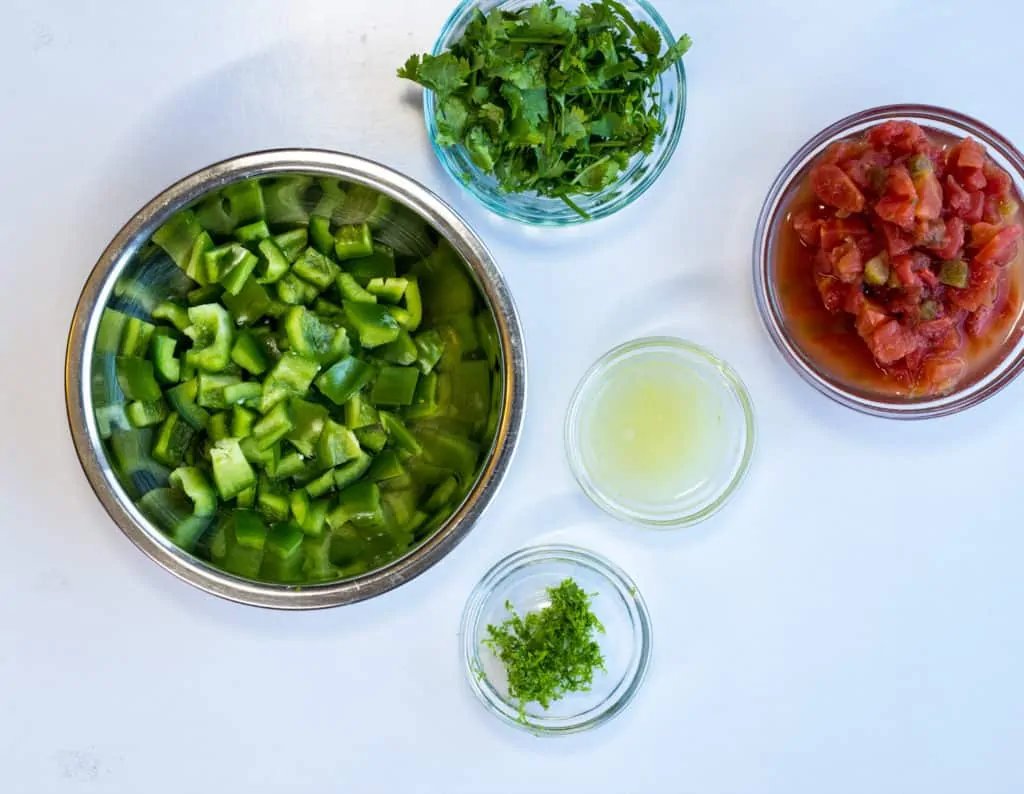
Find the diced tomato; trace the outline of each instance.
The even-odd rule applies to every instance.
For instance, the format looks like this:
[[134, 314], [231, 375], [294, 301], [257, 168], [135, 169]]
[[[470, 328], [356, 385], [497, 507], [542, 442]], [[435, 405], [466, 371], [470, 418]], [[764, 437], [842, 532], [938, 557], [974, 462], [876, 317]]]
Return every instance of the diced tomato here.
[[839, 164], [855, 158], [865, 151], [867, 145], [861, 141], [838, 141], [828, 146], [826, 150], [821, 156], [819, 163]]
[[853, 283], [858, 281], [863, 272], [863, 262], [860, 251], [855, 242], [852, 238], [848, 238], [843, 243], [832, 250], [830, 256], [833, 272], [838, 279], [845, 283]]
[[889, 170], [884, 194], [875, 206], [875, 211], [880, 218], [908, 230], [913, 227], [916, 209], [917, 196], [913, 181], [910, 174], [904, 166], [895, 166]]
[[908, 252], [913, 248], [913, 242], [911, 237], [897, 226], [891, 223], [886, 222], [882, 222], [881, 226], [885, 242], [886, 249], [890, 257], [895, 257]]
[[814, 192], [822, 202], [828, 205], [847, 212], [855, 213], [863, 211], [865, 202], [863, 194], [846, 173], [836, 165], [828, 163], [823, 163], [815, 167], [811, 173], [811, 182]]
[[916, 269], [917, 263], [913, 254], [903, 254], [892, 259], [891, 266], [896, 273], [902, 287], [909, 289], [917, 288], [921, 286], [921, 281], [917, 274]]
[[985, 197], [983, 192], [979, 191], [974, 191], [969, 194], [971, 202], [970, 208], [968, 214], [964, 216], [964, 220], [968, 223], [977, 223], [983, 219]]
[[892, 165], [892, 158], [889, 152], [869, 149], [857, 158], [846, 162], [842, 167], [861, 190], [879, 194], [884, 189], [886, 170]]
[[817, 217], [813, 209], [804, 209], [793, 214], [791, 222], [799, 237], [802, 243], [807, 246], [815, 246], [820, 245], [821, 237], [821, 228], [823, 221]]
[[1019, 241], [1024, 234], [1024, 230], [1020, 225], [1014, 224], [1001, 230], [988, 241], [975, 256], [971, 263], [972, 271], [976, 265], [1001, 267], [1007, 265], [1016, 256], [1019, 245]]
[[947, 293], [952, 304], [969, 312], [974, 312], [984, 306], [992, 304], [995, 300], [999, 277], [1000, 269], [994, 265], [980, 264], [975, 261], [971, 263], [968, 285], [965, 289], [950, 288]]
[[962, 173], [961, 179], [965, 187], [970, 190], [979, 191], [983, 190], [987, 184], [987, 180], [982, 170], [972, 170]]
[[828, 275], [817, 274], [815, 277], [815, 283], [821, 296], [823, 304], [829, 312], [835, 314], [841, 309], [844, 301], [845, 293], [843, 286], [836, 278]]
[[912, 179], [918, 200], [916, 211], [916, 217], [920, 220], [931, 220], [938, 219], [942, 213], [943, 195], [942, 187], [935, 173], [933, 165], [924, 155], [919, 155], [911, 161], [917, 164], [912, 173]]
[[975, 249], [979, 249], [987, 245], [1002, 229], [1001, 225], [987, 222], [974, 223], [970, 228], [971, 238], [969, 247]]
[[1012, 184], [1011, 178], [1005, 171], [990, 160], [986, 160], [983, 166], [983, 173], [986, 179], [985, 191], [988, 195], [1002, 198], [1009, 195]]
[[874, 329], [866, 341], [876, 360], [883, 365], [890, 364], [903, 358], [921, 345], [921, 341], [917, 336], [900, 325], [898, 321], [891, 319], [882, 323]]
[[953, 388], [962, 377], [966, 370], [966, 361], [960, 356], [933, 356], [924, 360], [921, 369], [921, 379], [920, 384], [929, 394], [940, 394]]
[[913, 236], [914, 245], [930, 248], [934, 248], [943, 246], [945, 242], [945, 230], [946, 226], [944, 222], [938, 219], [925, 221], [919, 219], [915, 224]]
[[827, 253], [850, 237], [857, 238], [871, 234], [864, 220], [858, 216], [849, 218], [834, 218], [824, 222], [821, 228], [820, 236], [822, 249]]
[[965, 236], [965, 225], [963, 220], [959, 217], [954, 216], [946, 219], [945, 224], [944, 245], [940, 248], [935, 249], [936, 256], [944, 260], [957, 258], [964, 244]]
[[970, 314], [965, 324], [965, 328], [968, 334], [974, 338], [978, 338], [984, 335], [995, 315], [994, 306], [990, 305], [986, 305], [981, 307]]
[[928, 140], [922, 128], [913, 122], [905, 121], [888, 121], [869, 130], [866, 137], [875, 149], [887, 149], [896, 154], [912, 154], [923, 150], [928, 144]]
[[933, 343], [943, 339], [954, 326], [954, 322], [952, 318], [948, 317], [942, 317], [937, 319], [921, 323], [916, 328], [918, 334], [927, 341]]
[[964, 219], [971, 208], [971, 200], [970, 193], [962, 187], [952, 175], [947, 175], [945, 180], [944, 193], [946, 203], [951, 211], [956, 215]]
[[860, 313], [866, 301], [863, 291], [859, 282], [848, 285], [844, 285], [845, 293], [842, 305], [842, 310], [848, 314], [856, 316]]
[[952, 148], [949, 153], [948, 162], [953, 163], [958, 167], [964, 169], [982, 169], [985, 164], [985, 153], [982, 146], [972, 138], [967, 137]]
[[881, 307], [866, 301], [862, 305], [861, 310], [857, 315], [855, 326], [858, 333], [862, 338], [866, 338], [882, 323], [891, 318]]
[[919, 277], [926, 287], [933, 289], [939, 285], [939, 280], [936, 274], [929, 269], [925, 269], [918, 272]]

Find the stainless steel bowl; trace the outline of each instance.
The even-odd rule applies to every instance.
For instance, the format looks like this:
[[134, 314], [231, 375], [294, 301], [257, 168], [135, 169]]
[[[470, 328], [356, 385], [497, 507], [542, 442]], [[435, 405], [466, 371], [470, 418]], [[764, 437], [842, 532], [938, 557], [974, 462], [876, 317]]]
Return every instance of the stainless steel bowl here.
[[[416, 577], [451, 551], [471, 529], [500, 487], [516, 448], [525, 410], [526, 364], [523, 338], [518, 314], [507, 286], [487, 247], [458, 214], [424, 186], [380, 164], [350, 155], [311, 149], [279, 149], [243, 155], [210, 166], [184, 178], [152, 199], [121, 229], [100, 257], [85, 285], [74, 314], [67, 347], [65, 382], [67, 410], [74, 445], [90, 485], [113, 520], [137, 547], [171, 573], [205, 591], [240, 603], [282, 609], [315, 609], [355, 602], [386, 592]], [[101, 313], [112, 297], [119, 278], [134, 261], [155, 230], [176, 212], [209, 192], [240, 180], [287, 173], [331, 177], [372, 187], [419, 215], [447, 240], [466, 262], [494, 315], [500, 338], [503, 387], [500, 418], [492, 447], [474, 486], [446, 523], [419, 546], [384, 567], [356, 577], [330, 583], [302, 586], [269, 584], [241, 578], [214, 567], [178, 548], [139, 511], [116, 477], [101, 441], [93, 407], [93, 351]]]

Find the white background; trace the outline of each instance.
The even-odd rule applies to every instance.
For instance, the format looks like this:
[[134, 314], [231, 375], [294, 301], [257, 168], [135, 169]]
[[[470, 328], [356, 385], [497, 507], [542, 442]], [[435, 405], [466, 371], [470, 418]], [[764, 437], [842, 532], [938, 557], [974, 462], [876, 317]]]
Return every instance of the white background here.
[[[1017, 2], [754, 0], [660, 0], [672, 28], [692, 34], [688, 111], [680, 148], [657, 186], [638, 204], [595, 226], [562, 233], [530, 231], [490, 218], [441, 173], [426, 142], [417, 91], [393, 77], [409, 52], [429, 49], [454, 0], [82, 2], [4, 0], [0, 38], [0, 266], [3, 277], [0, 336], [0, 792], [32, 792], [552, 792], [930, 792], [1024, 791], [1021, 605], [1024, 601], [1021, 456], [1024, 380], [964, 416], [899, 425], [854, 414], [813, 393], [778, 356], [758, 323], [751, 294], [750, 249], [756, 214], [770, 182], [789, 155], [817, 130], [852, 111], [895, 101], [931, 102], [960, 109], [1024, 143], [1019, 75], [1024, 6]], [[422, 578], [371, 602], [318, 613], [283, 614], [228, 604], [180, 583], [137, 552], [104, 513], [81, 474], [66, 427], [61, 383], [65, 336], [79, 290], [104, 245], [139, 206], [178, 177], [218, 159], [265, 146], [321, 146], [373, 157], [426, 183], [462, 211], [492, 247], [519, 304], [529, 346], [529, 407], [520, 451], [499, 498], [463, 544]], [[678, 334], [705, 344], [732, 362], [746, 380], [759, 411], [759, 449], [749, 480], [724, 512], [700, 527], [665, 534], [630, 528], [602, 515], [577, 491], [563, 458], [560, 426], [573, 385], [592, 360], [612, 345], [651, 332]], [[552, 540], [580, 543], [611, 556], [634, 576], [652, 611], [656, 644], [649, 678], [629, 710], [597, 731], [564, 739], [537, 739], [500, 724], [474, 699], [463, 677], [456, 634], [464, 598], [492, 562], [523, 545]]]

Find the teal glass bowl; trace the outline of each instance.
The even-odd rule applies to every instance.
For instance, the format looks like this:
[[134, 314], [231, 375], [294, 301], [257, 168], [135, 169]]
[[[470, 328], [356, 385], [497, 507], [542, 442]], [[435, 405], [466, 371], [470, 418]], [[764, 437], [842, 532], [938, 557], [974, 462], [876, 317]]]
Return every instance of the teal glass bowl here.
[[[484, 172], [472, 162], [464, 147], [439, 145], [436, 119], [436, 99], [433, 91], [424, 91], [424, 113], [429, 138], [442, 167], [454, 180], [492, 212], [509, 219], [533, 226], [562, 227], [606, 217], [629, 205], [643, 194], [661, 175], [675, 151], [682, 131], [686, 106], [686, 83], [684, 67], [681, 60], [660, 75], [656, 84], [658, 114], [663, 127], [650, 154], [635, 156], [613, 184], [596, 194], [572, 196], [572, 200], [587, 216], [581, 215], [560, 199], [545, 197], [532, 192], [516, 193], [502, 192], [494, 176]], [[537, 0], [463, 0], [449, 17], [433, 49], [434, 56], [443, 53], [461, 39], [473, 15], [478, 11], [485, 14], [496, 8], [511, 11], [536, 4]], [[675, 38], [664, 20], [647, 0], [622, 0], [623, 5], [639, 20], [653, 25], [661, 35], [666, 47], [675, 42]], [[583, 4], [583, 0], [561, 0], [557, 5], [573, 10]]]

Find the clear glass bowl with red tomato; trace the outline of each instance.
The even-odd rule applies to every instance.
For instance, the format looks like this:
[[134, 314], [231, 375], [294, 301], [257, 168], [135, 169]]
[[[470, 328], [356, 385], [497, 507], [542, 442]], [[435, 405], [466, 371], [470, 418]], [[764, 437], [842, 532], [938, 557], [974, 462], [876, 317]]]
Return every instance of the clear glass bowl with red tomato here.
[[865, 413], [889, 418], [918, 419], [951, 414], [976, 404], [1000, 391], [1024, 369], [1024, 200], [1024, 157], [1010, 141], [984, 124], [954, 111], [925, 105], [891, 105], [848, 116], [818, 133], [790, 159], [771, 187], [759, 217], [753, 250], [755, 291], [760, 314], [772, 340], [788, 362], [808, 383], [837, 402]]

